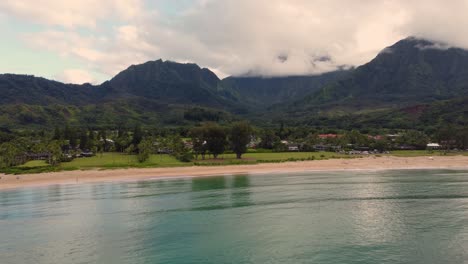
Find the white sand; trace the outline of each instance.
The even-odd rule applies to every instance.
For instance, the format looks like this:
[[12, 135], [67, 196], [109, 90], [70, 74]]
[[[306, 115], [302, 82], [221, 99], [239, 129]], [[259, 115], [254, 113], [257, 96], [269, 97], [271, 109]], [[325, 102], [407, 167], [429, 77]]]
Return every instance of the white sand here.
[[389, 156], [377, 157], [371, 156], [371, 157], [352, 159], [336, 159], [312, 161], [258, 164], [254, 165], [205, 166], [166, 168], [123, 169], [109, 170], [96, 170], [68, 171], [38, 174], [16, 175], [8, 175], [0, 174], [0, 190], [5, 189], [62, 184], [74, 184], [104, 182], [129, 181], [149, 180], [161, 178], [209, 176], [239, 174], [258, 174], [313, 171], [365, 170], [417, 169], [468, 169], [468, 156], [426, 157], [395, 157]]

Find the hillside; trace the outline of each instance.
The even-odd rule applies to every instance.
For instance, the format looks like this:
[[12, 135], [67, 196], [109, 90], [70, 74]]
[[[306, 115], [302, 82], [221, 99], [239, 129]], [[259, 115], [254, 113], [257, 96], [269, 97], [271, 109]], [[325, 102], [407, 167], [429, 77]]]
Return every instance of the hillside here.
[[149, 62], [139, 65], [134, 65], [121, 72], [109, 81], [105, 83], [101, 86], [110, 92], [109, 96], [118, 97], [143, 97], [149, 99], [160, 100], [168, 104], [191, 104], [221, 108], [232, 106], [237, 98], [221, 89], [221, 80], [212, 72], [205, 68], [201, 68], [195, 64], [183, 64], [167, 61], [158, 60]]
[[202, 69], [195, 64], [182, 64], [166, 61], [158, 60], [139, 65], [134, 65], [121, 72], [109, 81], [97, 86], [65, 84], [58, 82], [32, 76], [4, 74], [0, 76], [0, 127], [11, 127], [53, 126], [68, 123], [80, 126], [112, 126], [125, 124], [129, 125], [139, 123], [151, 126], [157, 126], [162, 124], [181, 125], [197, 121], [210, 121], [231, 120], [233, 116], [227, 112], [237, 113], [243, 111], [237, 98], [220, 87], [220, 81], [216, 75], [207, 69]]
[[230, 90], [235, 94], [247, 101], [249, 103], [261, 107], [266, 107], [280, 103], [292, 102], [312, 93], [320, 90], [323, 86], [332, 81], [335, 81], [346, 76], [350, 72], [345, 70], [316, 75], [304, 76], [269, 77], [229, 77], [222, 80], [222, 84], [225, 88]]
[[357, 68], [345, 71], [339, 71], [313, 76], [298, 76], [265, 78], [259, 77], [231, 77], [221, 80], [212, 72], [195, 64], [184, 64], [159, 60], [131, 66], [103, 84], [95, 86], [89, 84], [79, 85], [66, 84], [32, 76], [7, 74], [0, 75], [0, 128], [49, 127], [66, 123], [78, 126], [131, 126], [138, 123], [150, 127], [165, 125], [176, 126], [192, 125], [203, 121], [228, 122], [239, 119], [248, 119], [258, 125], [276, 125], [280, 124], [349, 128], [372, 127], [423, 127], [442, 122], [468, 123], [468, 109], [465, 105], [468, 99], [468, 51], [416, 38], [407, 38], [383, 50], [375, 59]]
[[61, 104], [68, 104], [81, 105], [94, 102], [98, 102], [103, 96], [103, 91], [97, 86], [93, 86], [89, 84], [80, 85], [66, 84], [28, 75], [0, 74], [0, 105], [15, 104], [31, 104], [38, 105]]
[[446, 47], [442, 44], [435, 43], [425, 40], [414, 38], [407, 38], [385, 49], [374, 59], [370, 62], [357, 68], [354, 72], [345, 78], [329, 84], [295, 105], [311, 105], [323, 105], [329, 103], [333, 105], [339, 104], [344, 105], [372, 106], [381, 105], [407, 106], [416, 103], [424, 103], [447, 99], [468, 94], [468, 51], [458, 48]]

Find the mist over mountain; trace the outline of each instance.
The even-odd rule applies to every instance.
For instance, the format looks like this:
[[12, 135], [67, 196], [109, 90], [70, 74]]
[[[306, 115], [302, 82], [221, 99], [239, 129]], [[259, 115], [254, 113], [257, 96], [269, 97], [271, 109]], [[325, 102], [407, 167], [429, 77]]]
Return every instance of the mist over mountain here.
[[250, 104], [259, 107], [267, 107], [276, 104], [290, 102], [301, 99], [304, 96], [320, 90], [323, 86], [332, 81], [335, 81], [347, 75], [351, 71], [343, 70], [341, 71], [336, 71], [318, 75], [302, 76], [274, 77], [229, 77], [222, 80], [222, 85], [234, 93], [238, 95]]
[[428, 102], [447, 99], [468, 94], [468, 51], [421, 39], [411, 37], [400, 41], [390, 47], [386, 48], [372, 61], [355, 69], [353, 73], [347, 77], [325, 86], [305, 100], [303, 104], [321, 104], [331, 102], [351, 103], [357, 101], [363, 104], [383, 103], [388, 104], [406, 105], [416, 102]]
[[139, 123], [148, 126], [170, 125], [181, 126], [203, 121], [228, 122], [237, 119], [250, 119], [259, 124], [272, 124], [280, 120], [296, 125], [327, 126], [360, 125], [387, 127], [407, 126], [428, 121], [427, 117], [449, 119], [451, 112], [456, 112], [460, 120], [468, 120], [467, 111], [451, 109], [451, 100], [458, 100], [455, 105], [464, 109], [464, 97], [468, 97], [468, 51], [443, 44], [415, 38], [406, 38], [382, 50], [377, 57], [368, 63], [354, 69], [337, 71], [313, 76], [265, 77], [229, 77], [221, 80], [210, 70], [191, 63], [185, 64], [159, 60], [131, 66], [103, 84], [95, 86], [88, 84], [80, 85], [66, 84], [33, 76], [6, 74], [0, 75], [0, 125], [7, 128], [38, 126], [43, 127], [69, 123], [80, 126], [106, 126], [127, 125]]

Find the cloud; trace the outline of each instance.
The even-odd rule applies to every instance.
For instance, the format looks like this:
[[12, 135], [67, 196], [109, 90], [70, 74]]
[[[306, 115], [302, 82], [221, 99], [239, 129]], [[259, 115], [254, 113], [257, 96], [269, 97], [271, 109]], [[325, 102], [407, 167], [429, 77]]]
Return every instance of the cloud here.
[[0, 9], [4, 13], [35, 22], [49, 25], [60, 26], [68, 28], [83, 27], [95, 28], [98, 22], [104, 19], [112, 18], [125, 20], [134, 19], [140, 15], [142, 8], [142, 4], [140, 0], [73, 0], [68, 1], [58, 0], [2, 0], [0, 3]]
[[[180, 56], [189, 57], [204, 65], [213, 66], [224, 72], [237, 75], [247, 73], [257, 75], [290, 75], [319, 73], [333, 70], [343, 65], [359, 65], [372, 59], [381, 48], [405, 36], [394, 30], [406, 21], [405, 12], [399, 8], [400, 6], [391, 1], [374, 1], [366, 0], [347, 4], [342, 1], [300, 0], [287, 1], [273, 0], [226, 0], [224, 1], [205, 1], [179, 17], [178, 21], [171, 27], [172, 31], [186, 38], [187, 45], [181, 47], [166, 45], [162, 45], [163, 54], [169, 54], [174, 57]], [[325, 57], [330, 59], [326, 60], [316, 60]], [[158, 41], [155, 37], [150, 43]], [[158, 34], [151, 34], [148, 36], [158, 36]]]
[[431, 40], [440, 41], [446, 44], [463, 48], [468, 49], [468, 17], [466, 13], [468, 9], [468, 1], [464, 0], [438, 1], [439, 0], [415, 0], [411, 1], [402, 1], [402, 7], [407, 11], [409, 19], [402, 29], [406, 34], [424, 38]]
[[96, 83], [96, 81], [92, 75], [88, 72], [84, 70], [78, 69], [67, 69], [63, 71], [63, 72], [56, 76], [56, 79], [65, 83], [83, 84], [84, 83]]
[[97, 35], [82, 35], [72, 31], [49, 30], [44, 32], [23, 34], [22, 39], [32, 48], [46, 50], [54, 52], [65, 58], [73, 58], [78, 60], [89, 67], [91, 71], [97, 72], [108, 76], [112, 76], [131, 65], [145, 62], [159, 56], [157, 46], [147, 43], [140, 35], [145, 33], [140, 32], [137, 28], [130, 26], [123, 26], [114, 29], [112, 37], [104, 37]]
[[[193, 4], [186, 9], [168, 13], [162, 9], [156, 10], [142, 0], [63, 1], [59, 0], [5, 0], [0, 3], [0, 12], [44, 25], [44, 30], [23, 33], [22, 37], [31, 48], [50, 50], [64, 57], [80, 60], [90, 71], [111, 77], [130, 65], [160, 58], [182, 62], [194, 62], [211, 69], [221, 76], [246, 74], [267, 76], [282, 75], [316, 74], [341, 68], [345, 66], [356, 66], [368, 62], [386, 47], [401, 39], [412, 35], [446, 43], [451, 46], [468, 47], [468, 18], [465, 13], [468, 8], [468, 0], [441, 1], [437, 0], [367, 0], [353, 1], [331, 0], [193, 0]], [[169, 0], [157, 0], [169, 4]], [[85, 32], [79, 28], [87, 28]]]

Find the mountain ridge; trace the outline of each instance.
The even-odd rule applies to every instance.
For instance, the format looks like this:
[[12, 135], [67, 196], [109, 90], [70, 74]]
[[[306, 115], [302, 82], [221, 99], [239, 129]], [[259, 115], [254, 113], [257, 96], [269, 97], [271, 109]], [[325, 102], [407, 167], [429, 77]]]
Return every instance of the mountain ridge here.
[[[344, 116], [362, 116], [362, 112], [377, 112], [381, 109], [393, 109], [397, 112], [408, 107], [431, 104], [468, 96], [468, 51], [417, 38], [406, 38], [384, 49], [371, 61], [356, 68], [317, 75], [274, 77], [228, 77], [221, 80], [215, 73], [196, 64], [157, 60], [131, 66], [99, 85], [84, 84], [80, 85], [63, 83], [29, 75], [0, 74], [0, 126], [8, 127], [38, 125], [47, 126], [70, 121], [78, 124], [97, 125], [117, 123], [145, 123], [155, 126], [163, 124], [182, 125], [203, 121], [229, 121], [237, 118], [248, 119], [261, 123], [271, 123], [275, 120], [285, 120], [298, 124], [320, 124], [319, 119], [339, 120]], [[444, 105], [439, 112], [447, 112], [449, 104]], [[464, 112], [456, 111], [458, 115]], [[387, 115], [392, 116], [392, 111]]]

